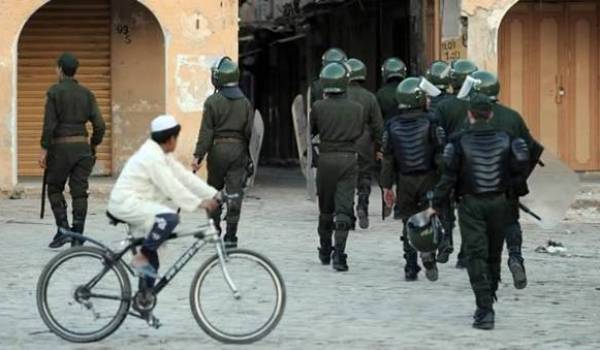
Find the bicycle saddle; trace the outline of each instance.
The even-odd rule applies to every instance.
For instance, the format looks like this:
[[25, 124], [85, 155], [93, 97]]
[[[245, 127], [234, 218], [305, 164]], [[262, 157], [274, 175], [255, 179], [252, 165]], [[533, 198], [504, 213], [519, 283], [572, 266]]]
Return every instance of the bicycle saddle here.
[[114, 226], [116, 226], [119, 224], [126, 224], [126, 222], [117, 218], [114, 216], [108, 211], [106, 211], [106, 214], [109, 219], [109, 223]]

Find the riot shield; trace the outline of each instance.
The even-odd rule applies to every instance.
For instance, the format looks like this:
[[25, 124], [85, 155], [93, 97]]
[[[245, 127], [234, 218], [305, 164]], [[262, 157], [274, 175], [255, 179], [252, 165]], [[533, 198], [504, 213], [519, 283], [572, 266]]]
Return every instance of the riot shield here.
[[305, 178], [307, 177], [306, 168], [307, 170], [307, 138], [306, 133], [308, 129], [307, 125], [307, 118], [304, 112], [304, 101], [303, 96], [300, 94], [294, 98], [292, 105], [292, 111], [293, 123], [295, 132], [296, 142], [298, 153], [298, 157], [300, 165], [301, 170]]
[[534, 221], [543, 229], [550, 229], [555, 227], [564, 218], [567, 211], [573, 202], [580, 187], [579, 176], [564, 163], [554, 155], [549, 152], [545, 152], [541, 159], [546, 166], [539, 166], [535, 168], [528, 180], [528, 184], [530, 193], [526, 196], [521, 198], [521, 202], [542, 218]]
[[306, 124], [306, 129], [305, 136], [306, 134], [307, 156], [306, 171], [307, 189], [308, 199], [312, 201], [316, 200], [316, 174], [315, 159], [313, 159], [315, 155], [315, 151], [318, 151], [318, 148], [314, 145], [319, 142], [313, 139], [311, 132], [311, 127], [310, 118], [312, 102], [311, 99], [311, 88], [309, 87], [307, 91]]
[[253, 166], [253, 171], [250, 177], [247, 182], [247, 187], [252, 187], [254, 183], [256, 176], [258, 168], [260, 152], [262, 147], [263, 140], [264, 134], [264, 124], [260, 112], [256, 109], [253, 124], [253, 128], [251, 138], [249, 144], [249, 151]]

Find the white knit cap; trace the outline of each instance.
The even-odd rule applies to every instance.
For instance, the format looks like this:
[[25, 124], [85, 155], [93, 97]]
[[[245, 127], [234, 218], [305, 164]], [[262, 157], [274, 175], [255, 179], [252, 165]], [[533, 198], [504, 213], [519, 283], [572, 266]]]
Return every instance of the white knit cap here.
[[160, 115], [152, 120], [151, 125], [151, 132], [158, 132], [166, 130], [171, 129], [179, 125], [175, 118], [171, 115]]

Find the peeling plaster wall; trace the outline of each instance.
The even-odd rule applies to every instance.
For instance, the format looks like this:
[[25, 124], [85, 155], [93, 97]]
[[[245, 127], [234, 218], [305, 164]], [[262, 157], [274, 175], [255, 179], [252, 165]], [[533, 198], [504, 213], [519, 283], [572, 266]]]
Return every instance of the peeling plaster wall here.
[[494, 72], [498, 72], [498, 30], [504, 16], [508, 11], [519, 0], [462, 0], [462, 14], [468, 17], [468, 57], [476, 62], [480, 68]]
[[[152, 12], [162, 26], [165, 43], [165, 53], [166, 57], [165, 74], [166, 91], [164, 100], [166, 112], [175, 115], [183, 126], [177, 156], [186, 163], [190, 162], [202, 116], [201, 106], [209, 92], [206, 84], [199, 81], [207, 78], [208, 68], [203, 67], [182, 71], [181, 66], [177, 78], [178, 57], [187, 57], [188, 62], [196, 62], [223, 55], [237, 58], [238, 48], [238, 0], [213, 0], [209, 1], [187, 0], [138, 0]], [[0, 178], [0, 190], [11, 191], [17, 183], [16, 170], [16, 48], [20, 32], [24, 24], [31, 15], [47, 1], [43, 0], [0, 0], [0, 92]], [[128, 106], [133, 110], [152, 109], [161, 109], [147, 100], [148, 105], [140, 99]], [[191, 101], [195, 101], [190, 109], [177, 101]], [[122, 106], [114, 105], [118, 113], [122, 113]], [[143, 77], [138, 77], [139, 84], [143, 86]], [[190, 88], [181, 89], [182, 83]], [[115, 136], [115, 139], [127, 135]]]
[[[156, 116], [165, 113], [166, 109], [165, 64], [165, 48], [162, 30], [159, 23], [151, 12], [136, 0], [112, 0], [111, 68], [112, 78], [112, 130], [113, 134], [112, 155], [112, 172], [115, 176], [120, 172], [126, 161], [148, 137], [150, 120]], [[117, 32], [117, 28], [127, 28], [127, 34]]]

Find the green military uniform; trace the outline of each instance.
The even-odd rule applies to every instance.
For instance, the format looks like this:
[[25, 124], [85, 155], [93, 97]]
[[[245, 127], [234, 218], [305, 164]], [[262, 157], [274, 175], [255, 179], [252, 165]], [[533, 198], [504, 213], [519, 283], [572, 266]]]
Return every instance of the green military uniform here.
[[[407, 235], [406, 223], [409, 217], [427, 208], [428, 204], [426, 193], [432, 190], [438, 179], [438, 175], [435, 163], [436, 155], [439, 151], [435, 131], [437, 127], [437, 123], [432, 115], [425, 110], [426, 100], [425, 94], [418, 88], [419, 78], [407, 78], [398, 86], [396, 103], [406, 106], [397, 116], [391, 118], [386, 121], [383, 139], [384, 146], [383, 150], [384, 156], [382, 164], [381, 180], [383, 188], [390, 189], [396, 184], [398, 214], [404, 225], [401, 238], [403, 242], [404, 256], [406, 261], [405, 270], [406, 280], [415, 280], [420, 269], [417, 262], [417, 252], [409, 243]], [[428, 272], [435, 272], [435, 277], [428, 273], [427, 277], [433, 280], [438, 279], [435, 264], [435, 255], [422, 257]], [[420, 97], [414, 98], [414, 94]]]
[[356, 142], [363, 132], [363, 110], [360, 104], [349, 100], [346, 93], [348, 79], [346, 67], [339, 63], [332, 63], [324, 67], [321, 73], [326, 98], [315, 103], [310, 113], [311, 131], [312, 135], [319, 135], [320, 140], [317, 173], [317, 189], [319, 208], [319, 217], [318, 232], [320, 240], [319, 258], [324, 265], [329, 263], [332, 250], [332, 234], [335, 229], [335, 244], [333, 258], [333, 266], [336, 270], [343, 271], [347, 270], [345, 249], [347, 237], [353, 221], [353, 200], [358, 172], [358, 166], [356, 150]]
[[[492, 107], [493, 117], [489, 122], [494, 128], [505, 131], [513, 136], [524, 140], [530, 152], [531, 168], [535, 166], [544, 148], [533, 139], [523, 119], [519, 113], [501, 104], [497, 101], [497, 97], [500, 91], [500, 85], [496, 76], [490, 72], [484, 71], [477, 71], [470, 75], [479, 82], [473, 89], [490, 97], [493, 102]], [[508, 264], [513, 277], [515, 287], [519, 289], [525, 288], [527, 284], [527, 280], [521, 252], [522, 240], [522, 232], [519, 220], [519, 197], [528, 193], [526, 182], [522, 181], [522, 188], [515, 188], [510, 191], [508, 198], [509, 198], [510, 208], [508, 222], [505, 228], [505, 236], [507, 248], [509, 252], [509, 257]]]
[[[237, 245], [237, 230], [242, 206], [243, 194], [249, 160], [249, 153], [248, 146], [252, 132], [254, 114], [251, 104], [238, 87], [239, 73], [237, 65], [226, 57], [214, 70], [222, 72], [221, 76], [213, 79], [218, 90], [205, 101], [202, 122], [194, 155], [196, 159], [201, 161], [207, 154], [208, 184], [219, 190], [225, 189], [227, 196], [227, 213], [225, 219], [227, 223], [226, 233], [224, 239], [227, 245], [233, 247]], [[221, 208], [213, 213], [212, 217], [220, 231]], [[221, 80], [228, 79], [228, 84]], [[231, 75], [225, 77], [225, 73]]]
[[[47, 91], [41, 147], [47, 151], [47, 161], [46, 178], [48, 197], [58, 227], [68, 229], [67, 206], [63, 193], [66, 182], [68, 181], [72, 200], [72, 207], [73, 220], [71, 230], [79, 234], [83, 234], [87, 212], [88, 180], [95, 162], [95, 149], [102, 141], [105, 130], [105, 125], [98, 107], [93, 93], [81, 85], [73, 78], [78, 66], [78, 62], [75, 56], [67, 53], [59, 57], [58, 65], [62, 71], [62, 76], [60, 82], [54, 85]], [[67, 241], [57, 234], [50, 247], [59, 247]], [[92, 123], [93, 133], [88, 144], [87, 121]]]
[[[377, 101], [380, 107], [384, 123], [391, 118], [400, 114], [396, 97], [396, 90], [398, 86], [407, 75], [407, 68], [403, 61], [396, 57], [390, 57], [384, 61], [381, 67], [381, 73], [383, 81], [383, 86], [376, 92]], [[398, 204], [394, 206], [394, 218], [400, 219], [399, 206]], [[382, 172], [380, 168], [378, 172]], [[384, 217], [387, 215], [384, 212]]]
[[[504, 238], [504, 230], [509, 216], [510, 204], [506, 194], [514, 183], [513, 179], [518, 178], [527, 166], [528, 156], [527, 146], [523, 140], [513, 138], [509, 133], [497, 129], [485, 119], [478, 119], [465, 130], [454, 135], [445, 149], [443, 175], [435, 190], [433, 202], [434, 208], [439, 209], [454, 188], [459, 199], [459, 222], [470, 281], [476, 299], [477, 309], [475, 316], [474, 328], [493, 329], [494, 319], [493, 304], [500, 279], [500, 267], [501, 255]], [[471, 111], [490, 114], [492, 107], [487, 96], [479, 95], [471, 98]]]
[[[453, 94], [446, 96], [443, 100], [434, 102], [435, 106], [434, 112], [441, 127], [444, 131], [446, 137], [450, 137], [455, 133], [464, 129], [468, 124], [467, 120], [468, 102], [457, 98], [458, 92], [467, 76], [478, 69], [472, 61], [464, 59], [459, 59], [451, 62], [449, 81], [453, 89]], [[440, 210], [440, 214], [446, 233], [445, 239], [440, 249], [440, 261], [447, 260], [448, 255], [453, 251], [452, 242], [453, 231], [456, 218], [454, 212], [455, 205], [452, 194], [449, 200], [444, 207]], [[464, 254], [461, 246], [456, 266], [463, 269], [466, 265], [464, 259]]]
[[378, 104], [380, 108], [382, 116], [385, 122], [392, 117], [397, 116], [399, 111], [395, 96], [396, 90], [401, 80], [400, 78], [394, 78], [387, 82], [377, 91], [376, 96]]
[[348, 97], [353, 101], [358, 102], [363, 108], [363, 113], [364, 129], [361, 137], [357, 140], [357, 144], [359, 171], [357, 185], [358, 202], [356, 207], [360, 227], [364, 229], [369, 227], [368, 214], [369, 198], [371, 190], [371, 180], [372, 176], [375, 171], [375, 152], [381, 150], [381, 138], [383, 130], [383, 121], [379, 107], [375, 95], [363, 87], [361, 84], [366, 78], [366, 68], [362, 62], [356, 59], [350, 59], [348, 63], [351, 69], [350, 84], [348, 87]]
[[312, 108], [312, 106], [317, 101], [323, 99], [323, 91], [322, 86], [319, 79], [317, 78], [311, 83], [310, 88], [310, 102]]

